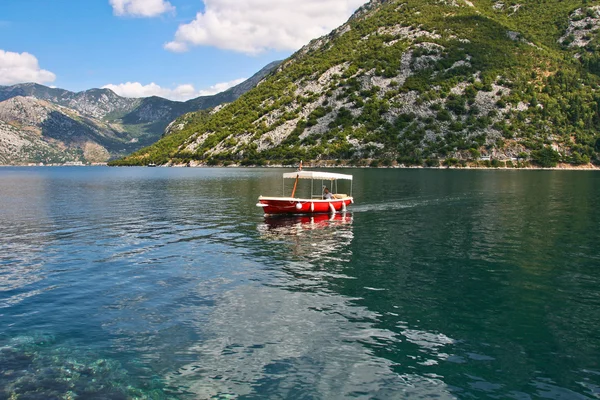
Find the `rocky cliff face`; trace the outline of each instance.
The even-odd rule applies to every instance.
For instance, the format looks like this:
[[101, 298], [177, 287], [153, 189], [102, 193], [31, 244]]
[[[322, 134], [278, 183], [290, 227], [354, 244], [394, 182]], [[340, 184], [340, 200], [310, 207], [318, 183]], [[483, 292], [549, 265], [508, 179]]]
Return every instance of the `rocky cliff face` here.
[[109, 89], [93, 89], [83, 92], [75, 93], [61, 89], [53, 88], [49, 88], [45, 86], [33, 83], [28, 83], [5, 87], [0, 87], [0, 102], [18, 96], [27, 97], [31, 97], [75, 110], [83, 115], [95, 118], [101, 119], [112, 113], [123, 114], [131, 111], [137, 107], [141, 101], [140, 99], [132, 99], [120, 97]]
[[345, 24], [328, 35], [314, 40], [278, 67], [277, 72], [234, 102], [218, 109], [210, 115], [185, 115], [173, 125], [178, 139], [168, 138], [119, 162], [128, 166], [148, 162], [238, 162], [250, 164], [293, 162], [300, 160], [343, 160], [359, 163], [366, 159], [387, 163], [436, 165], [440, 159], [450, 165], [480, 160], [529, 160], [545, 165], [561, 161], [579, 165], [600, 160], [600, 119], [599, 10], [580, 0], [517, 3], [485, 0], [376, 0], [365, 5]]
[[[0, 103], [0, 119], [5, 127], [2, 131], [3, 141], [7, 146], [0, 146], [0, 162], [7, 163], [10, 159], [10, 163], [30, 162], [57, 163], [72, 161], [106, 162], [109, 158], [109, 149], [116, 152], [127, 145], [127, 133], [115, 128], [100, 120], [84, 116], [75, 110], [31, 97], [16, 96]], [[8, 143], [21, 144], [9, 146]]]
[[4, 122], [0, 121], [0, 165], [23, 164], [25, 159], [28, 163], [64, 163], [78, 158], [79, 156], [76, 151], [69, 150], [59, 146], [56, 146], [42, 139], [39, 131], [19, 128]]
[[[99, 162], [107, 161], [110, 157], [122, 156], [153, 143], [161, 137], [169, 123], [183, 114], [216, 106], [225, 102], [233, 101], [257, 84], [259, 80], [272, 71], [279, 63], [275, 62], [266, 67], [250, 79], [235, 87], [213, 96], [205, 96], [185, 102], [178, 102], [156, 97], [137, 99], [123, 98], [108, 89], [96, 89], [75, 93], [32, 83], [0, 88], [0, 120], [3, 124], [2, 135], [6, 148], [0, 144], [0, 163], [16, 163], [82, 161]], [[24, 151], [36, 147], [40, 151]]]

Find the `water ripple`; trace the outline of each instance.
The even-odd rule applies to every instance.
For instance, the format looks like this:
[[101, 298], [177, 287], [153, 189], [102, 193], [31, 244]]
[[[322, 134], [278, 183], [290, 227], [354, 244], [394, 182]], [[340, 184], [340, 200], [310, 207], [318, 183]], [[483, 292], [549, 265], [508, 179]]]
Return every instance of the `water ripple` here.
[[598, 251], [600, 218], [595, 206], [600, 199], [600, 183], [594, 174], [515, 173], [432, 171], [356, 170], [355, 204], [348, 213], [310, 218], [264, 218], [255, 208], [256, 197], [280, 187], [280, 171], [271, 169], [0, 169], [0, 365], [0, 400], [12, 396], [54, 398], [262, 398], [599, 398], [600, 366]]

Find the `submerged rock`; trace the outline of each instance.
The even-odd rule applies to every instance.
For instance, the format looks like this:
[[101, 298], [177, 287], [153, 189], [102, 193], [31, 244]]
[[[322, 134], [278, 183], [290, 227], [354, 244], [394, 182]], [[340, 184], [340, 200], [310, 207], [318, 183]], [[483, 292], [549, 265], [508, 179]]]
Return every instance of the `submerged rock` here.
[[19, 399], [126, 399], [165, 399], [169, 398], [164, 392], [160, 382], [153, 381], [146, 385], [132, 384], [130, 375], [119, 361], [105, 358], [97, 358], [90, 352], [82, 351], [76, 347], [70, 347], [50, 336], [40, 336], [38, 337], [22, 337], [11, 340], [0, 348], [0, 400]]

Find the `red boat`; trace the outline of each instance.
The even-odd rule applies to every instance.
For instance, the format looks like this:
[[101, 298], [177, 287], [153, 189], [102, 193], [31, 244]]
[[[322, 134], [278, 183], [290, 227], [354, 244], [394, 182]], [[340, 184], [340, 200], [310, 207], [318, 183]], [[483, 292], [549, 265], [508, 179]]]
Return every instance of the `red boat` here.
[[[263, 208], [265, 214], [271, 215], [278, 214], [307, 214], [344, 212], [348, 206], [354, 202], [352, 195], [352, 175], [341, 174], [315, 171], [306, 171], [300, 170], [295, 172], [283, 174], [284, 184], [284, 196], [285, 196], [285, 183], [286, 179], [294, 179], [295, 181], [292, 192], [290, 197], [266, 197], [260, 196], [257, 206]], [[311, 193], [310, 197], [302, 198], [296, 197], [299, 180], [311, 180]], [[342, 194], [338, 192], [338, 180], [350, 181], [350, 195], [346, 194]], [[318, 193], [315, 193], [315, 181], [322, 183], [318, 188]], [[324, 194], [325, 185], [328, 181], [329, 186]]]

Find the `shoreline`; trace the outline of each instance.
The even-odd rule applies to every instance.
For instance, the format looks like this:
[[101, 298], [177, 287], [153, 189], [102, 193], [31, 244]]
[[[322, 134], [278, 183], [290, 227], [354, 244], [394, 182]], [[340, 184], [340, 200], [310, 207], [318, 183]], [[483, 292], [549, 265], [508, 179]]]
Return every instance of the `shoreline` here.
[[[459, 166], [461, 165], [445, 166], [441, 165], [437, 166], [427, 166], [423, 165], [413, 166], [407, 166], [403, 164], [387, 166], [353, 165], [334, 165], [323, 163], [306, 162], [303, 167], [306, 169], [348, 169], [352, 168], [357, 169], [421, 169], [444, 170], [504, 170], [508, 171], [525, 170], [530, 170], [535, 171], [540, 170], [553, 171], [557, 170], [568, 171], [600, 171], [600, 165], [589, 164], [581, 165], [573, 165], [565, 163], [560, 163], [555, 167], [541, 167], [529, 164], [525, 166], [515, 166], [511, 167], [505, 166], [501, 167], [497, 167], [478, 165], [473, 165]], [[299, 165], [278, 164], [241, 166], [240, 164], [222, 165], [209, 165], [205, 163], [193, 165], [180, 164], [168, 165], [160, 165], [156, 167], [183, 168], [295, 168]]]
[[[310, 169], [396, 169], [417, 170], [421, 169], [436, 170], [477, 171], [475, 170], [490, 171], [600, 171], [600, 167], [592, 164], [577, 166], [566, 164], [560, 164], [555, 167], [538, 167], [534, 166], [512, 167], [463, 166], [407, 166], [403, 165], [383, 166], [377, 166], [323, 165], [306, 163], [303, 168]], [[243, 166], [238, 164], [226, 165], [214, 165], [201, 164], [190, 166], [184, 164], [170, 165], [158, 165], [154, 167], [142, 166], [124, 166], [90, 165], [77, 166], [67, 165], [30, 165], [14, 164], [12, 165], [0, 165], [0, 168], [91, 168], [105, 167], [114, 168], [222, 168], [228, 168], [251, 169], [263, 168], [267, 169], [272, 168], [297, 168], [297, 165], [291, 165], [279, 164], [255, 166]]]

